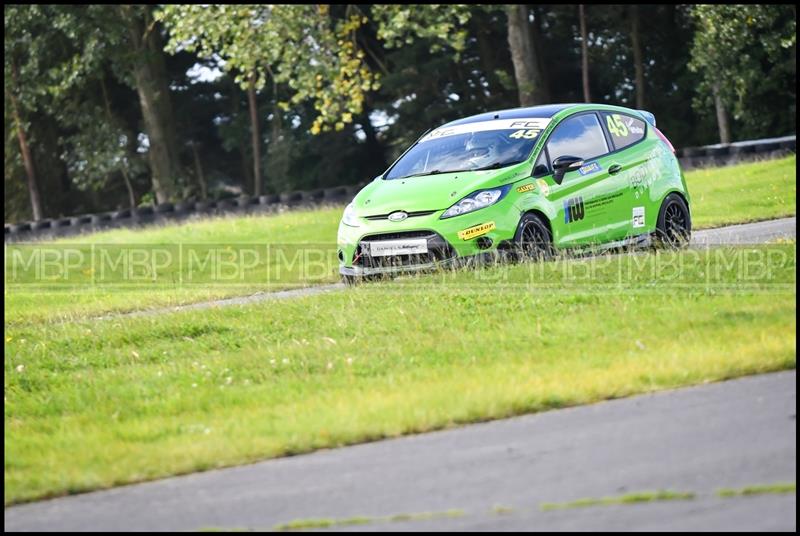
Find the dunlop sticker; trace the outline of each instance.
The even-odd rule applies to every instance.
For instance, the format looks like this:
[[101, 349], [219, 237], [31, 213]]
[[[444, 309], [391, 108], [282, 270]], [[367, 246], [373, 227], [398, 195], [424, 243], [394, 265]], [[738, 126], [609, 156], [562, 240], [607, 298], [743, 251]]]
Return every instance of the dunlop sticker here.
[[525, 185], [521, 186], [516, 189], [517, 192], [522, 193], [530, 191], [535, 189], [535, 185], [532, 183], [530, 183]]
[[487, 233], [492, 230], [494, 230], [496, 226], [494, 221], [492, 221], [463, 230], [458, 232], [458, 237], [464, 240], [468, 240]]

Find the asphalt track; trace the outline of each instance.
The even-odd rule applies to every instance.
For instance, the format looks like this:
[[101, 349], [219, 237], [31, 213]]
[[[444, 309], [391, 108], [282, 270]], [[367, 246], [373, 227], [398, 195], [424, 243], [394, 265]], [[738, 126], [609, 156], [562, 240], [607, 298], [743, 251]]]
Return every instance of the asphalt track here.
[[[344, 519], [359, 515], [375, 521], [368, 524], [336, 527], [351, 530], [796, 530], [796, 493], [729, 498], [717, 497], [716, 489], [796, 481], [796, 371], [787, 371], [468, 426], [461, 428], [297, 456], [8, 508], [5, 512], [5, 531], [37, 530], [96, 531], [232, 529], [269, 530], [282, 523], [300, 519]], [[649, 490], [667, 490], [696, 493], [695, 499], [542, 511], [541, 504], [620, 495]], [[456, 509], [459, 515], [395, 521], [377, 519], [398, 514], [438, 513]]]
[[[698, 248], [725, 245], [735, 245], [756, 244], [784, 239], [794, 239], [796, 235], [796, 217], [784, 218], [697, 231], [693, 232], [691, 247]], [[247, 296], [229, 298], [156, 309], [152, 309], [119, 314], [111, 314], [98, 317], [98, 319], [105, 319], [123, 317], [149, 316], [155, 314], [222, 307], [234, 305], [247, 305], [269, 300], [282, 300], [322, 294], [347, 288], [341, 283], [336, 283], [271, 292], [261, 292]]]

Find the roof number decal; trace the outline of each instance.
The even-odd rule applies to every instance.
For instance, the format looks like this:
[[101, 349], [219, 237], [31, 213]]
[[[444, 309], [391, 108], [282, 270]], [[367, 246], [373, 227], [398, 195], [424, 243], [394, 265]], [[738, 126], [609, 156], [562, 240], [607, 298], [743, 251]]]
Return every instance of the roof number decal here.
[[494, 120], [470, 123], [448, 127], [440, 127], [434, 130], [422, 138], [419, 143], [422, 143], [436, 139], [455, 135], [476, 132], [499, 130], [529, 131], [531, 130], [540, 131], [545, 129], [551, 120], [548, 118], [519, 118], [515, 119]]

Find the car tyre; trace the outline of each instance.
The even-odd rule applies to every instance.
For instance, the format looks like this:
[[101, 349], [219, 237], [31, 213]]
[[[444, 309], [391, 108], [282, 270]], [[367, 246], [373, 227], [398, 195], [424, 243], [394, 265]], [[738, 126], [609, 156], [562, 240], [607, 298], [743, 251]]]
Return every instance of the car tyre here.
[[678, 249], [687, 247], [690, 242], [691, 236], [691, 215], [688, 207], [683, 199], [680, 195], [672, 193], [665, 198], [660, 209], [656, 227], [654, 244], [656, 247], [668, 249]]
[[552, 234], [549, 227], [542, 218], [535, 214], [529, 213], [523, 216], [520, 221], [515, 236], [515, 250], [517, 258], [522, 261], [531, 260], [537, 261], [550, 259], [554, 257], [555, 251], [553, 244]]
[[357, 276], [341, 274], [341, 278], [342, 282], [346, 287], [353, 287], [357, 285], [362, 282], [362, 278]]

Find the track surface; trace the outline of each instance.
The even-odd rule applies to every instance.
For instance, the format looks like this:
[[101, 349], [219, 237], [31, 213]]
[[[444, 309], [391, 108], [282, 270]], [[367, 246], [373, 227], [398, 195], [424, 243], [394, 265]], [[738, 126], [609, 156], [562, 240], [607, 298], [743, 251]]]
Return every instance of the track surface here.
[[692, 246], [715, 245], [725, 244], [730, 245], [754, 244], [783, 239], [792, 239], [796, 237], [796, 216], [753, 223], [727, 226], [714, 229], [701, 230], [693, 232], [692, 241]]
[[[735, 225], [713, 229], [702, 230], [693, 232], [692, 239], [692, 247], [703, 247], [725, 245], [757, 244], [782, 239], [792, 239], [796, 237], [796, 217], [792, 217], [747, 224]], [[101, 319], [136, 316], [147, 316], [164, 313], [258, 303], [263, 301], [289, 299], [321, 294], [344, 289], [344, 285], [339, 283], [271, 292], [260, 292], [249, 296], [228, 298], [158, 309], [153, 309], [120, 314], [111, 314], [97, 317]]]
[[[714, 493], [717, 488], [796, 481], [796, 371], [788, 371], [469, 426], [451, 430], [321, 452], [13, 507], [5, 510], [5, 530], [190, 530], [214, 528], [268, 529], [294, 519], [368, 517], [461, 509], [464, 515], [423, 521], [381, 522], [342, 528], [376, 530], [788, 530], [796, 529], [796, 494], [720, 499]], [[661, 489], [697, 493], [695, 500], [543, 511], [539, 508], [542, 502], [561, 502]], [[501, 516], [492, 509], [497, 504], [514, 510]]]

